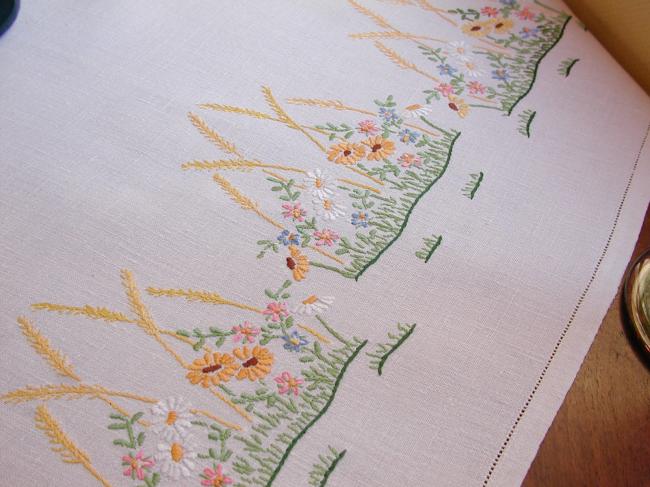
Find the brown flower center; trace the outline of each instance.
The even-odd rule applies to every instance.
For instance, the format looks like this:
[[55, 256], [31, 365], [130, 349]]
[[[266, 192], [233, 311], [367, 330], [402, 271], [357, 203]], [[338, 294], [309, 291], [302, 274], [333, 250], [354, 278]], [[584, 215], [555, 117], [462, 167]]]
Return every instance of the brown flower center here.
[[380, 150], [382, 148], [382, 144], [374, 144], [371, 149], [372, 152], [376, 152]]
[[296, 263], [294, 259], [290, 257], [287, 257], [286, 260], [286, 264], [288, 268], [292, 270], [296, 267]]
[[470, 28], [471, 31], [474, 32], [480, 31], [482, 27], [477, 25]]
[[499, 29], [499, 28], [503, 27], [504, 24], [502, 22], [498, 22], [500, 23], [495, 24], [495, 28]]
[[223, 367], [219, 364], [216, 364], [202, 368], [202, 372], [206, 374], [218, 371], [219, 370]]
[[458, 111], [459, 109], [459, 108], [455, 103], [451, 102], [448, 105], [450, 109], [455, 110], [453, 111]]
[[350, 155], [352, 152], [351, 150], [347, 149], [343, 151], [343, 155], [346, 157]]
[[241, 365], [245, 368], [252, 367], [258, 364], [258, 360], [256, 357], [252, 357], [245, 362]]

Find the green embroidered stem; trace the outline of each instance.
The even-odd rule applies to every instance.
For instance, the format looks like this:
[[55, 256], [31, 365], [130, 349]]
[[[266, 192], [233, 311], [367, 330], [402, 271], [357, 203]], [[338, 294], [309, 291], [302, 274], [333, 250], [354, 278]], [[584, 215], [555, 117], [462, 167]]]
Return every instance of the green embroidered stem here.
[[528, 109], [522, 112], [519, 116], [519, 126], [518, 131], [523, 135], [530, 138], [531, 133], [530, 131], [531, 125], [536, 115], [536, 111]]
[[[437, 130], [446, 135], [449, 136], [454, 135], [429, 121], [426, 117], [420, 115], [420, 119], [425, 123], [436, 130]], [[456, 138], [460, 135], [459, 131], [456, 136]]]
[[[462, 132], [456, 132], [450, 143], [445, 161], [438, 174], [426, 185], [425, 189], [416, 196], [406, 213], [399, 228], [392, 239], [367, 263], [366, 263], [356, 275], [354, 280], [358, 281], [365, 271], [378, 260], [381, 256], [401, 235], [408, 223], [411, 214], [418, 203], [421, 199], [445, 173], [447, 169], [452, 156], [454, 146], [457, 140], [460, 136]], [[445, 134], [449, 134], [446, 130]]]
[[482, 171], [478, 173], [474, 173], [470, 174], [470, 180], [466, 184], [462, 190], [462, 192], [468, 199], [473, 199], [480, 186], [482, 182], [484, 177], [484, 173]]
[[564, 77], [568, 77], [573, 67], [580, 59], [578, 58], [570, 58], [561, 62], [560, 66], [558, 68], [558, 73]]
[[332, 328], [328, 325], [326, 321], [319, 315], [315, 315], [316, 318], [327, 331], [336, 339], [343, 344], [349, 346], [353, 346], [350, 342], [346, 340]]
[[279, 461], [275, 469], [274, 469], [266, 486], [270, 487], [277, 476], [292, 450], [298, 442], [306, 433], [327, 411], [334, 399], [339, 386], [344, 375], [349, 365], [356, 357], [362, 348], [367, 344], [367, 340], [364, 340], [353, 352], [351, 356], [346, 360], [334, 384], [331, 394], [329, 398], [323, 407], [313, 419], [291, 440]]
[[309, 474], [310, 479], [308, 484], [314, 487], [325, 487], [330, 476], [340, 461], [346, 455], [346, 450], [339, 452], [332, 447], [328, 445], [329, 454], [325, 455], [319, 455], [319, 463], [314, 464], [312, 469]]
[[538, 0], [533, 0], [535, 4], [536, 4], [541, 7], [553, 12], [559, 15], [566, 15], [566, 13], [549, 6]]
[[379, 344], [374, 352], [368, 352], [367, 355], [375, 359], [370, 362], [370, 368], [377, 370], [379, 376], [382, 376], [383, 368], [387, 360], [409, 337], [413, 332], [415, 330], [416, 324], [409, 326], [398, 323], [397, 326], [399, 332], [398, 336], [388, 332], [389, 342], [383, 344]]
[[[571, 20], [572, 16], [567, 16], [567, 17], [563, 24], [559, 34], [549, 48], [545, 50], [541, 56], [537, 61], [534, 66], [532, 78], [528, 87], [523, 94], [520, 95], [507, 111], [507, 115], [510, 116], [517, 105], [521, 100], [527, 96], [532, 89], [537, 77], [539, 67], [541, 63], [546, 56], [557, 44], [563, 36], [567, 25], [570, 20]], [[563, 15], [567, 15], [561, 12], [557, 12]]]
[[352, 278], [350, 277], [355, 277], [353, 273], [347, 272], [336, 267], [321, 263], [317, 261], [314, 261], [310, 260], [310, 265], [314, 267], [317, 267], [336, 272], [340, 274], [345, 277]]

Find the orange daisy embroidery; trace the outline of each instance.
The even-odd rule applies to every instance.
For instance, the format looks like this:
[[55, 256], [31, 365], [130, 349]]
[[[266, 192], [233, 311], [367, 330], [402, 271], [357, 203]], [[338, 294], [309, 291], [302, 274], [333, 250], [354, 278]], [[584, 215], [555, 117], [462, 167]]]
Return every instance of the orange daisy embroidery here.
[[395, 144], [391, 141], [382, 137], [380, 134], [369, 138], [362, 143], [370, 148], [370, 152], [366, 155], [368, 160], [378, 161], [388, 157], [395, 152]]
[[352, 165], [359, 161], [365, 154], [365, 148], [359, 144], [348, 142], [342, 142], [331, 147], [328, 152], [327, 155], [328, 160], [337, 163], [337, 164]]
[[192, 384], [200, 384], [206, 388], [212, 385], [218, 385], [222, 382], [228, 382], [237, 370], [237, 365], [233, 357], [225, 353], [216, 352], [212, 353], [206, 353], [203, 358], [194, 360], [189, 367], [190, 371], [185, 375]]
[[264, 377], [270, 373], [274, 359], [273, 354], [267, 349], [260, 346], [256, 346], [251, 349], [247, 346], [233, 350], [233, 354], [241, 361], [240, 367], [237, 373], [237, 380], [247, 379], [251, 381], [255, 381]]
[[294, 245], [289, 245], [288, 249], [290, 253], [290, 257], [287, 257], [286, 262], [287, 266], [292, 272], [294, 280], [299, 281], [303, 280], [306, 276], [306, 274], [309, 270], [309, 260], [305, 255], [301, 253], [298, 247]]

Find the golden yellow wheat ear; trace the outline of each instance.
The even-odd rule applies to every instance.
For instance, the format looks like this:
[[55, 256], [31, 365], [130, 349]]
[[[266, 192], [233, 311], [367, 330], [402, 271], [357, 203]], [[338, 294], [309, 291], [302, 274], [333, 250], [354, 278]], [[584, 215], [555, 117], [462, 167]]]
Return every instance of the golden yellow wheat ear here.
[[223, 297], [217, 293], [200, 290], [194, 290], [190, 289], [186, 290], [180, 289], [164, 289], [152, 287], [147, 287], [146, 290], [150, 295], [158, 297], [177, 297], [184, 298], [189, 301], [194, 301], [217, 305], [227, 305], [254, 312], [261, 313], [261, 309], [241, 303], [230, 300]]
[[122, 268], [121, 273], [122, 281], [132, 310], [138, 318], [138, 325], [148, 334], [152, 336], [158, 336], [159, 332], [158, 328], [155, 324], [148, 310], [143, 304], [132, 273], [128, 270]]
[[23, 334], [27, 339], [32, 348], [60, 375], [65, 376], [77, 381], [80, 381], [68, 359], [64, 354], [52, 347], [48, 339], [40, 333], [40, 332], [30, 321], [23, 317], [18, 317], [17, 321], [21, 329]]
[[94, 319], [103, 320], [107, 322], [122, 322], [135, 323], [135, 320], [132, 320], [120, 312], [112, 311], [102, 307], [95, 307], [87, 305], [79, 307], [77, 306], [70, 306], [44, 302], [32, 304], [31, 307], [36, 310], [43, 310], [62, 314], [75, 315], [82, 315]]
[[6, 403], [16, 404], [38, 400], [79, 399], [83, 398], [92, 399], [103, 399], [99, 396], [118, 397], [134, 400], [151, 404], [157, 403], [156, 399], [135, 394], [128, 392], [111, 390], [99, 385], [89, 385], [81, 383], [79, 384], [49, 384], [41, 386], [27, 386], [21, 389], [16, 389], [0, 396], [0, 400]]
[[35, 424], [36, 428], [44, 432], [48, 439], [52, 450], [60, 455], [63, 462], [71, 464], [80, 464], [103, 485], [106, 487], [110, 487], [110, 483], [99, 474], [92, 464], [88, 455], [82, 450], [67, 436], [53, 416], [51, 415], [46, 406], [43, 404], [36, 407]]
[[357, 11], [371, 19], [376, 24], [380, 27], [392, 30], [397, 30], [383, 17], [360, 4], [354, 0], [347, 0]]
[[202, 135], [215, 144], [218, 148], [227, 153], [236, 155], [237, 157], [242, 158], [243, 157], [235, 145], [235, 144], [229, 141], [215, 131], [202, 119], [197, 115], [189, 112], [188, 117], [191, 122], [199, 131]]
[[377, 49], [399, 67], [403, 69], [411, 70], [431, 80], [439, 83], [440, 81], [438, 78], [427, 73], [419, 68], [413, 63], [407, 60], [402, 57], [395, 51], [386, 46], [378, 41], [374, 41], [374, 44]]
[[200, 170], [233, 170], [250, 171], [257, 168], [263, 168], [276, 169], [289, 172], [293, 172], [303, 174], [307, 174], [306, 170], [299, 168], [290, 166], [275, 164], [269, 164], [256, 160], [234, 159], [221, 159], [219, 160], [194, 160], [182, 164], [181, 168], [185, 170], [191, 169]]
[[436, 7], [430, 4], [428, 0], [416, 0], [419, 6], [424, 10], [429, 11], [434, 13], [447, 22], [456, 27], [459, 25], [452, 19], [446, 15], [446, 10], [441, 8]]

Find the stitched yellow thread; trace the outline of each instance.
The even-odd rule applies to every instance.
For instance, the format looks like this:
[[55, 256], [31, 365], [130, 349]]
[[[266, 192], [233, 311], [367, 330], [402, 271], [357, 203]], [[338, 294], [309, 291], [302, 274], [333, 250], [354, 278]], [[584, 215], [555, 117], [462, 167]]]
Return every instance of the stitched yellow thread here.
[[245, 169], [264, 168], [274, 169], [304, 174], [308, 171], [299, 168], [283, 165], [273, 164], [269, 164], [254, 160], [236, 159], [227, 159], [223, 160], [195, 160], [182, 164], [181, 168], [185, 170], [192, 169], [203, 170], [238, 169], [247, 170]]
[[337, 180], [344, 183], [345, 183], [364, 189], [371, 191], [378, 194], [381, 194], [381, 191], [371, 186], [370, 186], [355, 182], [349, 179], [343, 178], [341, 178]]
[[99, 473], [92, 464], [89, 457], [84, 451], [77, 447], [73, 441], [66, 435], [52, 415], [49, 412], [46, 406], [43, 403], [36, 408], [35, 418], [36, 428], [44, 432], [48, 439], [52, 450], [60, 455], [63, 462], [71, 464], [80, 464], [105, 487], [111, 487], [111, 484], [104, 478]]
[[42, 386], [29, 386], [11, 391], [0, 396], [0, 400], [7, 403], [16, 404], [36, 400], [67, 399], [85, 397], [95, 398], [100, 396], [119, 397], [130, 399], [152, 404], [159, 402], [155, 399], [128, 392], [111, 390], [99, 385], [89, 385], [80, 383], [78, 384], [49, 384]]
[[395, 64], [403, 69], [411, 70], [429, 79], [438, 83], [440, 82], [439, 78], [431, 75], [423, 71], [414, 64], [407, 60], [403, 58], [395, 51], [389, 48], [380, 42], [376, 40], [374, 43], [375, 47], [387, 57]]
[[38, 310], [44, 310], [63, 314], [78, 315], [83, 315], [89, 318], [103, 320], [109, 322], [122, 322], [135, 323], [135, 320], [130, 319], [120, 312], [112, 311], [102, 307], [95, 307], [87, 305], [82, 307], [68, 306], [44, 302], [42, 303], [36, 303], [31, 305], [32, 308]]
[[[267, 169], [262, 169], [262, 172], [271, 176], [284, 182], [288, 182], [288, 179], [274, 172]], [[300, 189], [304, 189], [308, 188], [306, 186], [302, 184], [297, 183], [293, 185]]]
[[141, 301], [140, 294], [138, 290], [133, 277], [130, 271], [123, 269], [121, 275], [123, 283], [131, 308], [138, 318], [137, 324], [149, 335], [153, 337], [183, 368], [188, 368], [188, 364], [183, 359], [175, 350], [161, 338], [160, 331], [154, 322], [148, 310]]
[[146, 290], [150, 295], [158, 297], [182, 297], [189, 301], [196, 301], [218, 305], [226, 305], [258, 313], [262, 313], [261, 309], [241, 303], [223, 298], [222, 296], [217, 293], [199, 290], [194, 290], [190, 289], [186, 290], [180, 289], [166, 289], [151, 287], [147, 287]]
[[423, 9], [434, 13], [447, 22], [456, 27], [459, 25], [453, 20], [445, 15], [446, 11], [444, 9], [438, 8], [432, 5], [426, 0], [416, 0], [420, 7]]
[[[103, 395], [99, 395], [95, 397], [102, 401], [112, 408], [117, 412], [127, 417], [131, 417], [132, 414], [107, 397]], [[147, 427], [151, 426], [151, 422], [141, 419], [140, 418], [137, 422], [143, 426]]]
[[420, 40], [426, 40], [434, 42], [444, 43], [448, 42], [445, 40], [426, 36], [413, 34], [399, 31], [389, 31], [387, 32], [384, 31], [380, 32], [370, 32], [349, 34], [349, 37], [356, 39], [404, 39], [417, 41]]
[[296, 325], [316, 338], [320, 341], [326, 344], [330, 344], [331, 343], [329, 339], [312, 328], [309, 327], [305, 325], [299, 324]]
[[247, 421], [252, 422], [251, 416], [244, 410], [222, 394], [222, 393], [212, 387], [208, 390], [216, 397], [228, 405]]
[[378, 26], [384, 28], [397, 31], [386, 19], [367, 8], [363, 6], [354, 0], [347, 0], [357, 11], [373, 20]]
[[33, 324], [24, 317], [20, 317], [16, 319], [24, 335], [34, 350], [46, 360], [51, 367], [57, 371], [60, 375], [68, 377], [79, 382], [80, 378], [74, 372], [73, 368], [67, 357], [57, 350], [52, 348], [47, 338], [43, 336]]
[[222, 150], [227, 153], [233, 154], [241, 158], [241, 154], [233, 143], [227, 140], [207, 125], [207, 123], [198, 116], [189, 112], [188, 117], [191, 122], [199, 131], [205, 137], [213, 142], [218, 147]]
[[218, 174], [214, 174], [213, 178], [225, 192], [229, 194], [232, 200], [239, 204], [242, 209], [252, 211], [266, 221], [279, 229], [283, 229], [283, 226], [272, 218], [260, 210], [256, 202], [245, 196], [238, 190], [225, 178]]
[[204, 109], [208, 109], [222, 112], [235, 113], [241, 114], [260, 119], [271, 120], [279, 121], [272, 116], [255, 110], [238, 107], [227, 105], [212, 103], [205, 104], [200, 104], [199, 107]]
[[342, 265], [345, 265], [345, 262], [334, 255], [329, 253], [318, 247], [313, 245], [309, 245], [309, 248], [321, 254], [322, 255], [331, 259]]
[[239, 425], [225, 420], [209, 412], [204, 410], [194, 409], [190, 409], [190, 412], [197, 415], [201, 415], [206, 417], [228, 428], [240, 431], [242, 430], [242, 427]]
[[271, 109], [275, 112], [279, 119], [289, 127], [299, 131], [302, 133], [318, 147], [321, 151], [326, 152], [326, 148], [316, 139], [292, 119], [279, 104], [268, 87], [263, 86], [262, 91], [267, 102]]
[[505, 51], [505, 53], [511, 53], [511, 51], [507, 49], [500, 45], [485, 39], [480, 38], [478, 41], [490, 46], [496, 49], [501, 51]]

